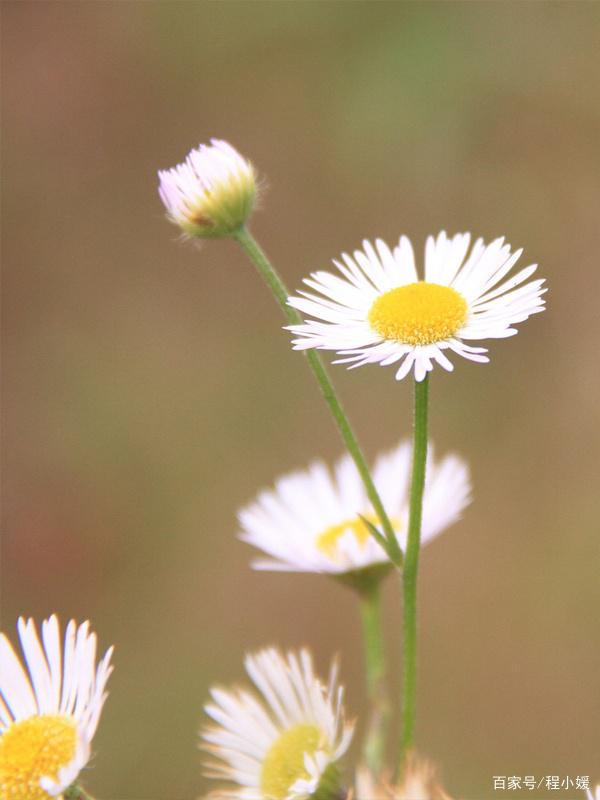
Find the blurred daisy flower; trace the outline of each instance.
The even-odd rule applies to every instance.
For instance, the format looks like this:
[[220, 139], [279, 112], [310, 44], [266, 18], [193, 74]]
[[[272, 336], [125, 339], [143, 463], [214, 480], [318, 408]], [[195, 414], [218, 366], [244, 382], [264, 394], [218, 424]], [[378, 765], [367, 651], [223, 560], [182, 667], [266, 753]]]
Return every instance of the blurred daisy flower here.
[[[371, 534], [362, 518], [378, 526], [378, 521], [367, 498], [363, 484], [351, 458], [346, 454], [337, 461], [332, 474], [323, 462], [314, 462], [307, 470], [294, 472], [279, 478], [273, 489], [263, 490], [253, 503], [242, 509], [238, 515], [242, 530], [240, 538], [268, 554], [272, 558], [254, 561], [253, 566], [258, 569], [328, 573], [339, 575], [389, 563], [389, 558]], [[470, 501], [471, 490], [468, 467], [464, 461], [455, 455], [449, 455], [436, 463], [430, 445], [423, 508], [422, 543], [429, 541], [457, 520]], [[378, 457], [374, 466], [373, 477], [402, 549], [405, 545], [408, 523], [411, 458], [411, 444], [404, 442], [393, 450]]]
[[365, 766], [359, 766], [356, 772], [354, 787], [351, 793], [351, 800], [390, 800], [391, 794], [391, 786], [389, 780], [389, 775], [375, 776], [371, 770]]
[[109, 664], [112, 652], [111, 647], [96, 667], [96, 635], [89, 632], [88, 621], [78, 627], [73, 620], [67, 625], [63, 649], [56, 615], [42, 623], [40, 642], [33, 620], [18, 619], [18, 629], [29, 677], [25, 672], [7, 637], [0, 633], [0, 800], [43, 800], [61, 795], [75, 780], [90, 758], [90, 747], [106, 696], [105, 687], [112, 668]]
[[595, 788], [595, 793], [593, 793], [591, 789], [586, 790], [587, 798], [587, 800], [600, 800], [600, 784], [598, 784]]
[[438, 780], [435, 767], [428, 761], [411, 754], [403, 771], [404, 776], [401, 782], [396, 785], [390, 782], [388, 775], [374, 776], [366, 767], [362, 767], [357, 770], [353, 800], [451, 800], [442, 787]]
[[256, 175], [253, 166], [225, 141], [212, 139], [210, 145], [201, 145], [190, 152], [184, 162], [170, 169], [159, 171], [159, 194], [166, 208], [169, 220], [181, 228], [186, 235], [193, 238], [216, 238], [232, 235], [244, 225], [251, 213], [257, 196]]
[[429, 237], [426, 242], [424, 280], [418, 278], [412, 246], [404, 235], [393, 252], [383, 241], [363, 242], [363, 250], [356, 250], [353, 258], [344, 253], [339, 261], [334, 261], [340, 276], [322, 271], [313, 273], [304, 283], [317, 294], [301, 291], [299, 297], [290, 297], [288, 303], [301, 312], [315, 318], [288, 328], [299, 337], [293, 340], [294, 349], [316, 348], [336, 351], [342, 358], [335, 363], [348, 363], [354, 367], [375, 362], [383, 366], [399, 364], [395, 379], [401, 380], [413, 369], [416, 381], [422, 381], [436, 363], [450, 372], [454, 367], [447, 355], [451, 352], [473, 361], [487, 362], [486, 349], [467, 342], [512, 336], [518, 332], [513, 325], [544, 309], [542, 279], [527, 281], [538, 267], [531, 265], [507, 278], [523, 250], [513, 252], [501, 237], [486, 246], [481, 238], [476, 241], [469, 254], [470, 234], [458, 234], [450, 238], [442, 231], [436, 239]]
[[226, 780], [236, 787], [219, 790], [214, 794], [239, 800], [285, 800], [307, 798], [317, 794], [324, 800], [334, 797], [338, 789], [338, 774], [337, 763], [349, 746], [353, 732], [353, 725], [345, 722], [342, 703], [344, 690], [337, 685], [337, 669], [332, 667], [328, 684], [324, 686], [315, 675], [310, 654], [305, 650], [285, 655], [274, 649], [267, 649], [246, 657], [245, 664], [246, 670], [262, 697], [242, 689], [232, 690], [212, 689], [212, 701], [204, 709], [216, 724], [203, 730], [204, 747], [214, 758], [208, 765], [207, 776]]

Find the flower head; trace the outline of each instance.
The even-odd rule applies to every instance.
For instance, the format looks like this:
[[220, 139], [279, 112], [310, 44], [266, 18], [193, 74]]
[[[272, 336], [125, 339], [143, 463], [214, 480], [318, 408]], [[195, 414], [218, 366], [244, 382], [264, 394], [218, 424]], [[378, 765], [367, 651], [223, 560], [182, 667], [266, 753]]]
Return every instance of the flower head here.
[[600, 784], [598, 784], [595, 788], [595, 792], [593, 793], [591, 789], [587, 789], [586, 792], [587, 796], [587, 800], [600, 800]]
[[428, 761], [411, 754], [403, 771], [403, 779], [399, 784], [395, 785], [390, 782], [388, 774], [376, 777], [367, 768], [362, 767], [357, 771], [354, 796], [354, 800], [451, 800], [442, 787], [438, 780], [435, 767]]
[[459, 234], [450, 239], [443, 231], [436, 239], [429, 237], [426, 242], [424, 280], [418, 279], [411, 242], [404, 235], [393, 252], [382, 240], [377, 240], [374, 247], [366, 240], [362, 248], [334, 263], [342, 276], [320, 271], [303, 282], [318, 294], [301, 291], [299, 297], [289, 297], [289, 305], [314, 318], [288, 328], [299, 337], [293, 340], [294, 349], [318, 348], [337, 351], [342, 357], [336, 363], [348, 363], [354, 367], [376, 362], [383, 366], [399, 364], [395, 378], [400, 380], [413, 369], [416, 380], [421, 381], [436, 363], [450, 371], [454, 368], [448, 357], [449, 350], [471, 361], [487, 362], [486, 348], [472, 346], [469, 341], [508, 337], [518, 333], [513, 325], [544, 309], [542, 279], [528, 282], [537, 265], [528, 266], [506, 279], [523, 250], [512, 253], [509, 245], [499, 238], [486, 246], [481, 239], [477, 239], [468, 256], [470, 234]]
[[90, 757], [90, 747], [106, 696], [105, 687], [112, 668], [109, 664], [112, 652], [110, 647], [96, 668], [96, 635], [89, 632], [89, 622], [76, 627], [74, 620], [67, 625], [63, 651], [57, 617], [53, 616], [41, 624], [41, 643], [33, 620], [18, 619], [18, 628], [22, 648], [29, 673], [28, 677], [6, 636], [0, 632], [0, 800], [43, 800], [60, 795], [71, 785]]
[[208, 775], [236, 784], [235, 788], [221, 790], [218, 795], [239, 800], [286, 800], [307, 798], [319, 792], [319, 796], [332, 797], [337, 784], [336, 764], [348, 748], [354, 727], [345, 721], [342, 708], [343, 689], [337, 685], [337, 670], [332, 667], [328, 686], [324, 686], [315, 675], [310, 654], [305, 650], [284, 656], [274, 649], [267, 649], [246, 657], [246, 670], [262, 697], [244, 690], [212, 689], [212, 701], [204, 709], [216, 724], [203, 730], [204, 747], [214, 758], [208, 765]]
[[[379, 522], [368, 500], [362, 481], [350, 456], [344, 455], [335, 465], [333, 475], [323, 462], [314, 462], [307, 470], [294, 472], [279, 478], [273, 489], [263, 490], [254, 502], [239, 512], [243, 540], [266, 552], [272, 558], [253, 562], [256, 568], [263, 569], [343, 574], [390, 562], [388, 556], [371, 535], [361, 516], [379, 526]], [[469, 467], [458, 457], [450, 454], [436, 463], [430, 446], [423, 506], [422, 542], [429, 541], [458, 519], [470, 500]], [[407, 534], [411, 459], [411, 445], [404, 442], [390, 452], [380, 455], [375, 462], [373, 477], [400, 544], [404, 548]]]
[[201, 145], [191, 151], [184, 162], [171, 169], [159, 171], [159, 194], [167, 210], [168, 219], [182, 229], [185, 234], [193, 238], [216, 238], [228, 236], [239, 230], [246, 222], [253, 208], [257, 194], [256, 176], [252, 164], [241, 156], [231, 145], [224, 141], [212, 139], [210, 145]]
[[360, 765], [356, 772], [354, 787], [351, 796], [351, 800], [391, 800], [391, 793], [392, 789], [388, 773], [376, 777], [371, 770], [365, 765]]

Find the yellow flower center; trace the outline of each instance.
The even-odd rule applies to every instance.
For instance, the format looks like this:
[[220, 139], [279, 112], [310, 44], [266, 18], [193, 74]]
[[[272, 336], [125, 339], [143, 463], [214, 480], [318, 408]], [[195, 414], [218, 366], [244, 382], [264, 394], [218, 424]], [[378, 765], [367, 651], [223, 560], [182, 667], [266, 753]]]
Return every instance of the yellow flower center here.
[[267, 753], [262, 766], [261, 777], [261, 791], [264, 796], [273, 800], [282, 800], [286, 797], [291, 786], [299, 779], [305, 779], [309, 776], [304, 763], [305, 754], [313, 755], [317, 750], [321, 742], [321, 732], [317, 726], [309, 724], [299, 724], [287, 730], [276, 740]]
[[[367, 526], [361, 517], [346, 520], [341, 523], [330, 526], [317, 536], [316, 547], [329, 557], [334, 557], [336, 553], [338, 542], [341, 537], [346, 531], [351, 530], [360, 545], [364, 546], [368, 540], [371, 534]], [[374, 525], [380, 527], [379, 519], [373, 514], [364, 514], [362, 516]], [[396, 531], [400, 528], [400, 521], [393, 518], [390, 522]]]
[[454, 335], [466, 322], [468, 311], [467, 301], [457, 291], [450, 287], [428, 282], [418, 282], [395, 288], [378, 297], [373, 303], [368, 315], [368, 320], [373, 330], [383, 338], [411, 345], [426, 345], [446, 340]]
[[46, 776], [56, 780], [59, 769], [69, 764], [75, 756], [77, 735], [75, 721], [69, 717], [54, 715], [43, 715], [28, 718], [10, 725], [0, 737], [0, 800], [48, 800], [49, 794], [40, 787], [40, 779]]

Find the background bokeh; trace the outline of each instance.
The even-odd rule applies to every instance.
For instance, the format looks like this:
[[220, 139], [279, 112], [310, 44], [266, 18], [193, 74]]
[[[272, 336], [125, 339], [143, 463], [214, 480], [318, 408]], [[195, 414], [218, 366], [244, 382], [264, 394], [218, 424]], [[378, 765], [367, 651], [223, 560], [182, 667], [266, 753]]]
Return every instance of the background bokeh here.
[[[459, 362], [453, 375], [433, 374], [431, 425], [438, 451], [459, 450], [471, 463], [476, 499], [460, 523], [425, 550], [421, 570], [419, 744], [441, 766], [447, 788], [455, 798], [494, 798], [492, 775], [600, 775], [599, 527], [598, 523], [599, 399], [600, 3], [144, 2], [3, 2], [4, 385], [2, 628], [12, 632], [18, 614], [90, 617], [104, 646], [116, 643], [116, 669], [86, 784], [102, 799], [184, 800], [207, 790], [195, 741], [209, 684], [241, 680], [243, 652], [266, 644], [311, 645], [323, 670], [332, 654], [340, 652], [351, 712], [363, 712], [362, 655], [356, 609], [349, 591], [318, 577], [255, 574], [247, 567], [251, 549], [236, 540], [236, 510], [280, 473], [304, 465], [316, 455], [336, 458], [342, 447], [300, 355], [291, 352], [276, 306], [233, 243], [183, 244], [166, 221], [156, 191], [156, 169], [178, 163], [191, 147], [216, 135], [229, 140], [256, 163], [268, 186], [252, 227], [290, 284], [367, 237], [409, 235], [420, 253], [428, 232], [470, 230], [489, 239], [503, 234], [549, 277], [548, 311], [523, 324], [518, 338], [492, 343], [490, 366]], [[370, 457], [410, 431], [410, 384], [396, 384], [389, 368], [332, 372]], [[390, 578], [385, 599], [393, 671], [399, 664], [397, 585]]]

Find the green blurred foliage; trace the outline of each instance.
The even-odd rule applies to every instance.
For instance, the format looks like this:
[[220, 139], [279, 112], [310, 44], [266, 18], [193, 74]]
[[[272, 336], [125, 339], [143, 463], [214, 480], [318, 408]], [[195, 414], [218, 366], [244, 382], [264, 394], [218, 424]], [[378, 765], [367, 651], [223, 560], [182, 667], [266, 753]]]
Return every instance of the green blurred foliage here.
[[[431, 429], [439, 451], [458, 449], [472, 464], [476, 500], [462, 522], [428, 548], [422, 559], [419, 744], [439, 765], [452, 796], [491, 799], [494, 774], [600, 774], [599, 526], [598, 521], [598, 218], [600, 159], [600, 5], [595, 3], [191, 2], [7, 2], [3, 3], [4, 209], [4, 494], [2, 624], [10, 632], [19, 614], [90, 617], [104, 646], [116, 643], [116, 669], [86, 783], [98, 797], [179, 800], [206, 792], [196, 738], [209, 685], [241, 680], [243, 652], [266, 644], [311, 645], [323, 670], [332, 654], [340, 653], [351, 713], [363, 712], [362, 655], [356, 608], [349, 592], [316, 576], [285, 577], [250, 572], [248, 547], [236, 541], [236, 509], [281, 472], [302, 466], [316, 455], [333, 460], [342, 448], [300, 356], [291, 352], [277, 309], [234, 244], [180, 245], [156, 195], [156, 170], [181, 161], [189, 148], [214, 136], [226, 138], [253, 160], [269, 185], [253, 227], [293, 288], [305, 273], [370, 237], [409, 235], [419, 251], [428, 232], [469, 230], [488, 239], [502, 234], [549, 278], [548, 311], [524, 324], [518, 338], [492, 343], [490, 366], [459, 363], [453, 375], [433, 375]], [[333, 375], [370, 456], [410, 432], [410, 387], [376, 366], [348, 373], [336, 366]], [[399, 665], [398, 591], [388, 580], [386, 618], [393, 669]]]

